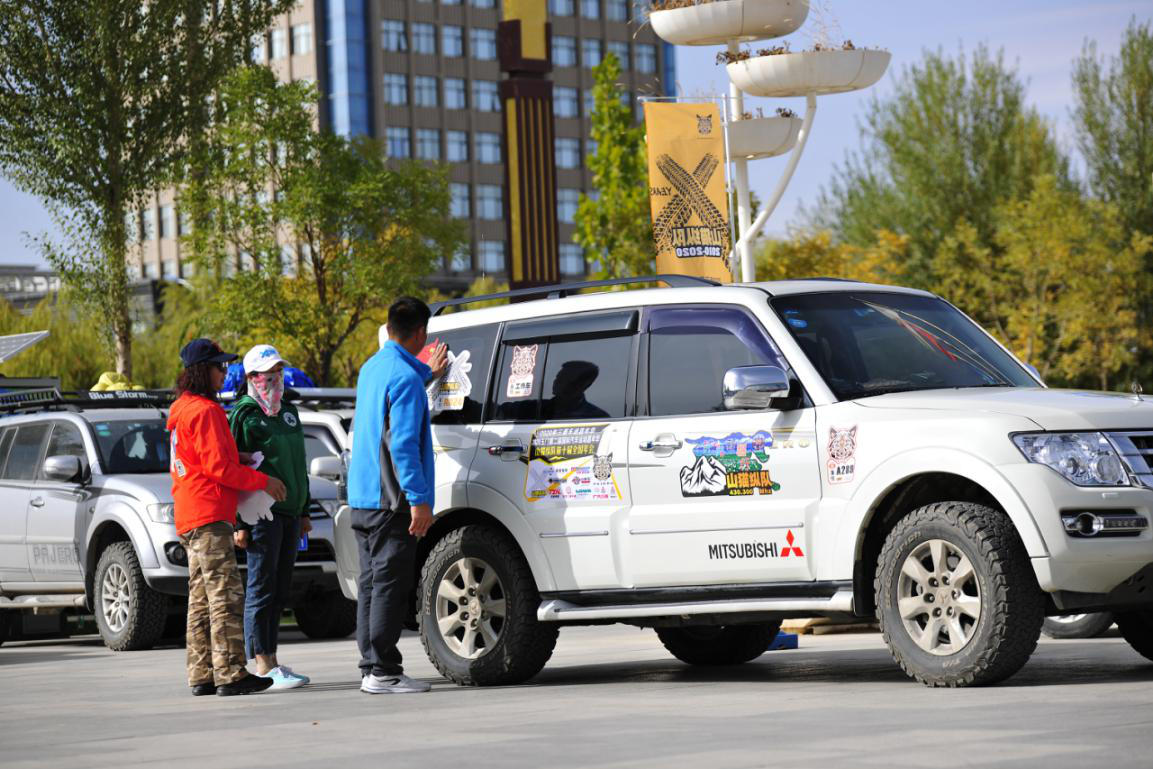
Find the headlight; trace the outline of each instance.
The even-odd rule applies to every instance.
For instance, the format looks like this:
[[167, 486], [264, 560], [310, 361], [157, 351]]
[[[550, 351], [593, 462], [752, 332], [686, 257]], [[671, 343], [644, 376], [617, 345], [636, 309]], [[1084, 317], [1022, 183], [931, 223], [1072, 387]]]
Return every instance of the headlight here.
[[1131, 486], [1125, 467], [1110, 442], [1100, 433], [1038, 433], [1014, 435], [1013, 441], [1029, 461], [1045, 465], [1055, 470], [1077, 486]]
[[147, 506], [147, 513], [151, 520], [157, 523], [174, 523], [174, 505], [170, 503], [162, 504], [151, 504]]
[[315, 500], [329, 517], [334, 517], [343, 503], [339, 500], [335, 499], [324, 499], [320, 500]]

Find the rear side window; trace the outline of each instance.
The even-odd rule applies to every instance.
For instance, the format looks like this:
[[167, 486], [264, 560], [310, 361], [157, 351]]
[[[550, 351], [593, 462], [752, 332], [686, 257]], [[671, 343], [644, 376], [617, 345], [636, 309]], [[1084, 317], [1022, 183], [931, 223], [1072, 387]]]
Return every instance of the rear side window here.
[[49, 430], [49, 425], [45, 423], [22, 425], [18, 427], [10, 448], [4, 469], [3, 478], [13, 480], [31, 480], [36, 477], [44, 443]]
[[497, 329], [494, 324], [430, 334], [430, 345], [440, 341], [448, 345], [449, 365], [447, 373], [434, 393], [434, 424], [477, 424], [481, 422]]

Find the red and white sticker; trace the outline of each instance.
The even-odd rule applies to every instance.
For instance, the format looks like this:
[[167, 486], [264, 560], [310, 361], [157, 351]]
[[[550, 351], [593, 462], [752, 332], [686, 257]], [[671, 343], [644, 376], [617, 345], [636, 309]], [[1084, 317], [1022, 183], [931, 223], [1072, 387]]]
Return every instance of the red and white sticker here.
[[537, 354], [540, 346], [535, 344], [530, 346], [514, 346], [510, 368], [510, 375], [507, 383], [506, 396], [510, 399], [525, 398], [531, 396], [533, 388]]
[[831, 427], [827, 446], [828, 454], [827, 466], [828, 470], [828, 483], [833, 484], [840, 484], [852, 482], [855, 475], [855, 458], [857, 425], [847, 428]]

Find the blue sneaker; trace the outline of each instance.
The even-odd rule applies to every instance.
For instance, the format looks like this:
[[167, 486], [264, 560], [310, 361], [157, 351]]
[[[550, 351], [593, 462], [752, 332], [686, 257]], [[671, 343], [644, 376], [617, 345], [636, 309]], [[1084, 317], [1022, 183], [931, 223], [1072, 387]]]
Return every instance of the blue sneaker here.
[[270, 689], [275, 690], [281, 690], [297, 688], [306, 684], [309, 679], [296, 676], [282, 666], [277, 666], [261, 676], [273, 681]]
[[301, 680], [304, 684], [308, 684], [311, 680], [310, 677], [297, 673], [291, 668], [285, 665], [281, 665], [280, 669], [290, 676]]

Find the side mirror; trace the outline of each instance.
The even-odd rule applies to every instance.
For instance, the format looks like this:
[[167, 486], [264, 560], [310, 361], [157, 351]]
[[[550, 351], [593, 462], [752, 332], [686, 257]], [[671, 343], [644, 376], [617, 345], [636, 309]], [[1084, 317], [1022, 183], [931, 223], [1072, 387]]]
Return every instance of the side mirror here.
[[315, 458], [310, 462], [309, 474], [312, 475], [332, 480], [339, 480], [343, 474], [344, 468], [344, 464], [339, 456], [324, 456]]
[[726, 410], [761, 410], [769, 408], [772, 400], [788, 397], [791, 387], [787, 374], [780, 367], [764, 365], [754, 365], [733, 368], [727, 371], [723, 379], [723, 402]]
[[80, 457], [63, 455], [46, 457], [42, 467], [42, 475], [49, 480], [64, 482], [83, 482], [85, 474], [85, 466]]

